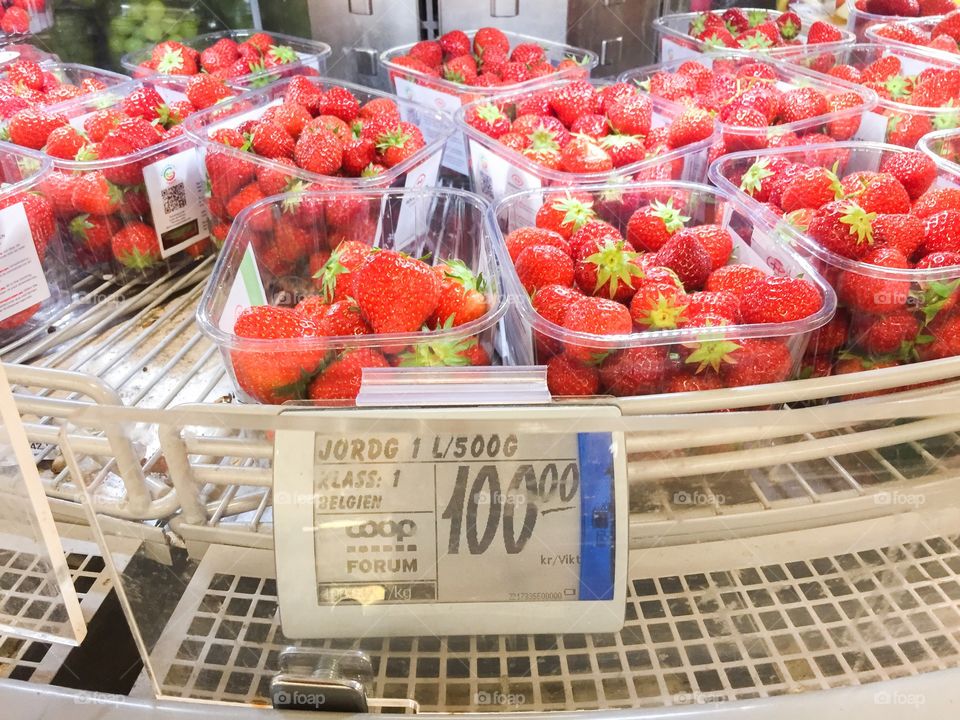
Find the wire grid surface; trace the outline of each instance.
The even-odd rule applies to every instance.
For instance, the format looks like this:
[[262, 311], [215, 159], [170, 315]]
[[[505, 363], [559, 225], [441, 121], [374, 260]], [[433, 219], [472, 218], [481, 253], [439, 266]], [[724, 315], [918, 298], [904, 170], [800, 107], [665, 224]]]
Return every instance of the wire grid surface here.
[[[371, 696], [417, 700], [424, 711], [560, 710], [679, 705], [756, 698], [881, 681], [960, 665], [960, 536], [937, 536], [918, 542], [768, 565], [675, 576], [633, 578], [629, 585], [626, 626], [618, 633], [586, 635], [377, 638], [316, 643], [317, 647], [361, 649], [371, 656], [375, 673]], [[270, 677], [277, 672], [279, 653], [291, 643], [280, 633], [270, 551], [247, 550], [242, 575], [225, 569], [237, 567], [237, 550], [214, 545], [204, 557], [184, 597], [154, 651], [152, 661], [164, 695], [242, 702], [265, 702]]]
[[[0, 678], [49, 683], [71, 649], [67, 646], [29, 640], [11, 635], [0, 634]], [[48, 598], [33, 597], [32, 592], [39, 581], [36, 569], [39, 557], [31, 553], [5, 550], [0, 550], [0, 605], [6, 613], [16, 609], [18, 613], [31, 615], [41, 612], [48, 612], [53, 605]], [[68, 568], [86, 620], [90, 620], [99, 608], [112, 585], [102, 556], [94, 543], [62, 537]], [[123, 567], [125, 561], [118, 555], [116, 559]]]

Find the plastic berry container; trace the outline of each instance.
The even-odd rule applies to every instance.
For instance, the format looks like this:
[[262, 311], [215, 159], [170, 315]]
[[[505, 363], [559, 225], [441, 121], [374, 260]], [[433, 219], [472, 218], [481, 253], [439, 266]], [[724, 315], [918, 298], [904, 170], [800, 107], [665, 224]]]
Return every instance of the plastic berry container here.
[[[659, 59], [663, 62], [678, 60], [695, 59], [705, 54], [717, 51], [736, 50], [737, 48], [712, 47], [707, 43], [694, 37], [690, 32], [691, 23], [704, 12], [689, 12], [659, 17], [653, 21], [653, 27], [659, 39]], [[853, 33], [837, 28], [842, 38], [834, 43], [823, 43], [820, 47], [831, 47], [838, 44], [852, 44], [855, 40]], [[781, 46], [762, 49], [755, 49], [750, 52], [760, 52], [771, 57], [775, 57], [795, 46]], [[767, 9], [739, 8], [745, 13], [763, 13], [773, 21], [784, 13]], [[807, 45], [807, 35], [808, 23], [805, 22], [798, 38], [803, 45]]]
[[[505, 284], [511, 297], [511, 308], [504, 322], [508, 342], [522, 364], [547, 365], [548, 382], [554, 395], [600, 395], [633, 396], [778, 382], [796, 378], [810, 336], [832, 318], [837, 303], [832, 289], [807, 261], [787, 248], [777, 244], [769, 233], [756, 230], [753, 218], [733, 201], [728, 191], [698, 184], [679, 182], [632, 183], [617, 188], [616, 199], [612, 199], [607, 189], [588, 185], [511, 195], [494, 206]], [[808, 279], [822, 299], [819, 309], [802, 319], [788, 322], [685, 327], [647, 329], [635, 323], [629, 334], [607, 335], [573, 331], [539, 314], [525, 289], [507, 249], [506, 238], [511, 232], [531, 225], [520, 210], [532, 201], [542, 205], [564, 200], [575, 193], [578, 200], [591, 203], [596, 219], [607, 221], [628, 239], [628, 223], [634, 212], [656, 202], [667, 205], [684, 215], [686, 229], [702, 225], [719, 225], [729, 231], [734, 247], [728, 262], [756, 267], [765, 275]]]
[[[248, 87], [262, 87], [279, 79], [297, 74], [320, 75], [325, 74], [327, 61], [332, 52], [331, 46], [323, 42], [272, 32], [267, 32], [277, 45], [288, 47], [296, 53], [297, 59], [289, 63], [258, 72], [232, 78], [228, 82], [244, 84]], [[182, 44], [201, 52], [222, 39], [228, 38], [240, 43], [263, 31], [254, 29], [237, 29], [202, 34], [180, 41]], [[136, 78], [141, 78], [163, 74], [143, 65], [151, 56], [154, 45], [126, 54], [121, 59], [121, 65]]]
[[[895, 22], [886, 22], [874, 24], [867, 27], [864, 36], [864, 42], [890, 45], [896, 47], [915, 48], [920, 47], [929, 52], [943, 52], [949, 55], [954, 55], [958, 53], [928, 46], [933, 39], [933, 31], [941, 19], [933, 16], [933, 18], [915, 18], [905, 19]], [[904, 35], [908, 33], [915, 36], [917, 42], [912, 42], [899, 38], [898, 35]]]
[[[212, 251], [210, 224], [203, 192], [203, 179], [193, 139], [181, 134], [132, 153], [107, 159], [69, 160], [51, 157], [53, 171], [44, 184], [55, 204], [68, 252], [76, 272], [127, 282], [147, 282], [169, 271], [172, 263], [201, 257]], [[73, 127], [81, 129], [88, 118], [102, 110], [120, 106], [123, 99], [140, 84], [132, 81], [93, 96], [81, 98], [57, 108]], [[185, 99], [182, 81], [159, 81], [151, 83], [165, 101], [172, 102]]]
[[[247, 402], [277, 404], [296, 399], [351, 401], [359, 388], [359, 369], [350, 383], [344, 383], [341, 360], [357, 352], [376, 359], [363, 367], [481, 366], [501, 363], [499, 323], [507, 308], [488, 203], [470, 192], [447, 188], [320, 191], [299, 196], [281, 195], [268, 198], [246, 208], [235, 221], [197, 310], [199, 328], [217, 344], [239, 398]], [[331, 252], [341, 252], [327, 267], [343, 262], [355, 270], [338, 275], [330, 300], [353, 307], [354, 322], [367, 323], [368, 296], [353, 283], [349, 299], [339, 286], [356, 271], [345, 256], [360, 246], [364, 254], [375, 248], [401, 252], [435, 267], [458, 259], [474, 278], [482, 276], [480, 291], [486, 304], [464, 323], [426, 321], [422, 326], [436, 329], [411, 332], [373, 333], [369, 324], [366, 334], [318, 334], [270, 339], [235, 333], [237, 316], [253, 306], [272, 305], [307, 313], [302, 304], [320, 303], [322, 314], [328, 310], [323, 279], [315, 276], [313, 257], [330, 258]], [[299, 225], [306, 238], [299, 261], [278, 266], [269, 253], [275, 236], [271, 228], [304, 219], [289, 215], [289, 201], [319, 204], [348, 203], [357, 211], [347, 223], [323, 215]], [[338, 244], [347, 237], [355, 249]], [[334, 382], [332, 375], [339, 374], [341, 382]], [[317, 317], [315, 306], [308, 316]]]
[[[922, 136], [935, 130], [956, 127], [960, 122], [960, 92], [955, 97], [951, 97], [949, 106], [927, 107], [909, 102], [910, 98], [905, 95], [902, 101], [878, 96], [876, 107], [864, 115], [859, 129], [853, 139], [876, 142], [886, 142], [913, 148]], [[793, 64], [824, 75], [839, 65], [849, 65], [860, 71], [883, 58], [892, 57], [899, 59], [903, 74], [913, 77], [930, 68], [946, 71], [960, 69], [960, 58], [918, 47], [904, 47], [872, 43], [860, 43], [811, 56], [803, 52], [798, 52], [784, 59]]]
[[[119, 86], [134, 82], [128, 76], [82, 64], [49, 61], [39, 63], [43, 71], [51, 73], [62, 85], [80, 87], [84, 81], [93, 81], [103, 86], [102, 89], [72, 98], [58, 100], [48, 103], [41, 103], [44, 108], [52, 112], [56, 112], [73, 102], [82, 99], [90, 99]], [[0, 82], [7, 79], [9, 67], [0, 63]]]
[[[455, 116], [457, 127], [466, 139], [470, 177], [474, 191], [495, 202], [512, 193], [528, 189], [609, 182], [629, 182], [634, 180], [663, 178], [696, 182], [705, 178], [709, 150], [715, 135], [669, 151], [660, 155], [597, 173], [578, 173], [548, 168], [533, 161], [468, 124], [465, 117], [473, 108], [492, 101], [509, 118], [515, 118], [519, 104], [542, 93], [553, 93], [571, 83], [571, 80], [561, 80], [539, 85], [534, 89], [497, 96], [492, 100], [485, 99], [476, 101], [458, 110]], [[667, 127], [687, 110], [680, 105], [650, 96], [653, 106], [651, 130]], [[591, 80], [591, 84], [598, 89], [613, 83], [609, 81]]]
[[[877, 98], [874, 91], [783, 62], [780, 57], [775, 59], [752, 56], [744, 53], [721, 53], [671, 61], [627, 71], [618, 76], [619, 81], [646, 85], [651, 78], [659, 73], [677, 73], [687, 62], [696, 62], [712, 70], [724, 66], [724, 71], [735, 75], [740, 67], [764, 64], [774, 76], [777, 89], [787, 91], [803, 88], [812, 88], [827, 97], [855, 92], [860, 101], [840, 110], [790, 122], [783, 122], [765, 127], [754, 127], [718, 121], [718, 131], [725, 150], [766, 147], [771, 144], [784, 144], [784, 137], [793, 134], [799, 137], [816, 136], [815, 140], [836, 139], [849, 139], [859, 126], [859, 119], [876, 106]], [[835, 54], [825, 46], [811, 46], [807, 49], [791, 48], [794, 53], [807, 53], [812, 57], [823, 55], [831, 61]], [[689, 102], [698, 104], [696, 97]]]
[[928, 134], [922, 138], [916, 147], [932, 158], [937, 165], [952, 176], [960, 177], [960, 129], [949, 129]]
[[[546, 80], [576, 77], [588, 77], [599, 64], [599, 55], [589, 50], [522, 34], [502, 31], [510, 42], [511, 49], [521, 43], [535, 43], [544, 49], [547, 60], [555, 66], [565, 59], [575, 59], [580, 67], [563, 70], [559, 70], [556, 74], [523, 82], [489, 87], [473, 86], [432, 76], [397, 63], [396, 59], [408, 53], [415, 43], [411, 43], [391, 48], [381, 53], [380, 62], [386, 69], [392, 85], [397, 95], [435, 107], [452, 116], [462, 105], [508, 92], [513, 92], [541, 84]], [[464, 175], [468, 174], [466, 155], [459, 137], [455, 136], [449, 141], [444, 161], [445, 166]], [[465, 31], [472, 45], [476, 30]]]
[[[894, 22], [915, 21], [918, 17], [883, 15], [859, 9], [855, 0], [849, 0], [847, 4], [848, 8], [847, 30], [855, 34], [858, 42], [866, 41], [868, 31], [872, 26]], [[943, 16], [930, 16], [938, 19]]]
[[[826, 146], [817, 159], [801, 147], [736, 153], [719, 158], [710, 168], [710, 180], [722, 190], [731, 193], [757, 223], [780, 243], [803, 255], [833, 285], [838, 297], [838, 312], [830, 332], [821, 333], [808, 350], [807, 365], [817, 375], [892, 366], [960, 354], [946, 339], [960, 336], [955, 327], [958, 316], [953, 308], [960, 296], [960, 265], [926, 268], [907, 267], [903, 269], [879, 266], [840, 255], [824, 247], [800, 226], [796, 226], [739, 189], [739, 179], [755, 162], [780, 157], [792, 162], [815, 163], [834, 170], [840, 179], [853, 172], [878, 171], [886, 158], [916, 151], [895, 145], [857, 141]], [[960, 187], [960, 175], [941, 167], [930, 189]], [[898, 328], [884, 327], [884, 321], [902, 324], [904, 337], [897, 337]], [[922, 196], [912, 204], [914, 209], [929, 202]], [[888, 346], [891, 338], [904, 341], [902, 345]]]
[[[373, 177], [345, 177], [317, 174], [293, 165], [286, 165], [251, 152], [226, 146], [210, 139], [210, 134], [222, 128], [234, 128], [244, 122], [258, 119], [271, 107], [281, 104], [291, 80], [281, 80], [257, 91], [246, 93], [191, 116], [185, 121], [185, 131], [197, 145], [201, 168], [209, 187], [234, 184], [229, 176], [235, 166], [225, 163], [224, 171], [212, 170], [213, 164], [207, 160], [213, 153], [255, 170], [275, 170], [305, 186], [316, 183], [326, 189], [344, 189], [385, 188], [399, 186], [411, 188], [435, 186], [443, 153], [445, 140], [450, 131], [450, 121], [443, 114], [413, 101], [403, 99], [387, 93], [342, 81], [325, 78], [310, 78], [310, 82], [321, 88], [339, 87], [348, 90], [363, 104], [378, 98], [388, 99], [397, 104], [401, 117], [421, 128], [430, 125], [438, 127], [447, 126], [446, 133], [427, 140], [426, 145], [401, 162]], [[223, 226], [229, 225], [235, 215], [229, 208], [229, 198], [211, 193], [207, 199], [213, 223]]]
[[55, 221], [52, 202], [44, 191], [44, 184], [53, 169], [49, 159], [40, 154], [0, 141], [0, 245], [3, 249], [4, 262], [0, 270], [0, 347], [45, 325], [56, 317], [69, 301], [69, 283], [59, 227]]
[[28, 60], [39, 63], [46, 62], [59, 62], [59, 57], [55, 54], [39, 48], [26, 42], [22, 42], [15, 40], [7, 42], [0, 36], [0, 71], [6, 66], [20, 59]]
[[[0, 39], [21, 37], [35, 34], [47, 29], [53, 25], [53, 0], [42, 0], [32, 3], [30, 9], [16, 8], [15, 12], [25, 13], [25, 15], [14, 19], [6, 17], [6, 12], [12, 9], [7, 7], [0, 14]], [[26, 20], [26, 28], [22, 27]]]

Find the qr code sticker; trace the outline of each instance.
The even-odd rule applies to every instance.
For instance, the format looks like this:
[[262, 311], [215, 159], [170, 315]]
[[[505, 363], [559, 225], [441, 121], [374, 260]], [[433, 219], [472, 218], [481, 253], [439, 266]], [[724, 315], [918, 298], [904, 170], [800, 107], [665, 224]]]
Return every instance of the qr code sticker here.
[[161, 190], [161, 198], [163, 203], [164, 213], [169, 214], [187, 207], [187, 200], [184, 183], [179, 183], [168, 188]]

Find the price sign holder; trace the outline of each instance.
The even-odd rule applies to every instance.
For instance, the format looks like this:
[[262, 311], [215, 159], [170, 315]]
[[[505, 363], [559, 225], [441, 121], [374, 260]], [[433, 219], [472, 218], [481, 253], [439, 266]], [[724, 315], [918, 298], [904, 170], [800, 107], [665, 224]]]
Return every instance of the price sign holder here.
[[[319, 409], [291, 407], [281, 412], [302, 415], [306, 429], [276, 431], [274, 462], [274, 536], [280, 616], [284, 635], [290, 639], [345, 638], [376, 636], [616, 632], [624, 625], [627, 553], [627, 490], [625, 449], [622, 432], [580, 432], [583, 421], [617, 420], [621, 413], [615, 405], [550, 405], [541, 406]], [[533, 431], [514, 432], [518, 421]]]

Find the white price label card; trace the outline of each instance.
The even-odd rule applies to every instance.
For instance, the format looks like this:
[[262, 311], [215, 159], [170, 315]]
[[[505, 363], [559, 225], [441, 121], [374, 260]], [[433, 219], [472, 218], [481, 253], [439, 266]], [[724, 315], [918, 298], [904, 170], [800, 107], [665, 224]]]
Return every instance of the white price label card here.
[[156, 231], [160, 242], [161, 256], [166, 258], [180, 252], [194, 243], [209, 236], [209, 219], [205, 198], [205, 177], [201, 169], [196, 148], [190, 148], [143, 167], [144, 182]]
[[[405, 78], [394, 77], [394, 86], [398, 97], [416, 102], [446, 114], [451, 119], [461, 105], [460, 96], [432, 89]], [[466, 152], [464, 146], [465, 139], [461, 133], [457, 132], [448, 138], [443, 158], [443, 166], [466, 176], [467, 172]], [[422, 132], [429, 143], [449, 131], [449, 125], [438, 126], [433, 118], [421, 118]], [[414, 122], [417, 109], [399, 102], [401, 117], [404, 121]]]
[[889, 120], [887, 116], [873, 111], [869, 111], [862, 114], [859, 128], [854, 137], [857, 140], [865, 141], [884, 142], [886, 138], [887, 129]]
[[0, 210], [0, 320], [6, 319], [50, 297], [50, 291], [32, 235], [25, 209], [21, 202]]
[[[402, 200], [395, 228], [393, 249], [401, 251], [421, 237], [427, 228], [427, 213], [433, 200], [430, 196], [414, 194], [405, 195]], [[407, 173], [403, 187], [409, 190], [422, 190], [436, 186], [443, 150], [441, 148]]]
[[[616, 406], [557, 406], [326, 410], [290, 408], [283, 413], [310, 414], [323, 420], [323, 430], [278, 430], [275, 438], [274, 538], [282, 632], [291, 639], [435, 634], [614, 632], [624, 625], [627, 546], [627, 496], [625, 451], [622, 432], [577, 432], [578, 423], [619, 419]], [[536, 429], [526, 433], [510, 430], [526, 420]]]
[[266, 294], [260, 274], [253, 245], [249, 244], [246, 248], [226, 301], [222, 310], [218, 325], [222, 331], [232, 333], [238, 316], [246, 308], [266, 304]]

